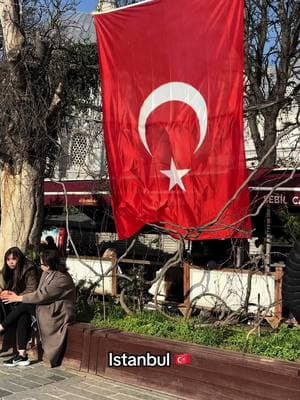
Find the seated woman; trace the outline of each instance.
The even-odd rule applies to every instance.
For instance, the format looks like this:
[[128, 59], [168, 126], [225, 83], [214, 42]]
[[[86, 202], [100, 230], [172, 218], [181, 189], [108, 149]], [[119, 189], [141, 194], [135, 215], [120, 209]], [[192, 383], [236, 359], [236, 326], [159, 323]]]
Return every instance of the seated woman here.
[[[18, 247], [12, 247], [6, 251], [4, 258], [3, 277], [5, 290], [2, 291], [0, 297], [1, 299], [13, 291], [17, 294], [21, 295], [35, 291], [38, 285], [38, 275], [36, 267], [27, 259]], [[30, 337], [31, 329], [31, 314], [35, 313], [35, 308], [32, 304], [25, 309], [21, 309], [18, 304], [13, 304], [9, 307], [5, 307], [5, 316], [0, 325], [0, 332], [2, 332], [10, 326], [15, 325], [16, 338], [18, 354], [6, 362], [6, 365], [23, 365], [25, 366], [30, 364], [26, 351], [28, 341]]]
[[53, 250], [45, 250], [41, 255], [41, 266], [43, 273], [38, 287], [36, 291], [22, 295], [10, 292], [3, 296], [6, 303], [22, 302], [24, 306], [27, 304], [36, 305], [36, 314], [40, 336], [45, 356], [49, 361], [52, 367], [59, 365], [62, 359], [68, 325], [75, 321], [75, 300], [76, 296], [74, 283], [59, 255], [57, 251]]

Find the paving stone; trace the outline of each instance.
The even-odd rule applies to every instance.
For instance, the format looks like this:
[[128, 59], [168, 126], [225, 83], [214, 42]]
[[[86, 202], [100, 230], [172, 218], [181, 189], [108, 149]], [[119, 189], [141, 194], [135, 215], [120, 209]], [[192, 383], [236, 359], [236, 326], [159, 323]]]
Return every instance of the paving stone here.
[[[61, 399], [70, 400], [80, 400], [87, 399], [89, 398], [79, 396], [69, 393], [65, 395], [64, 394], [61, 398], [60, 396]], [[100, 400], [102, 400], [101, 398]]]
[[[105, 385], [109, 387], [119, 387], [120, 385], [120, 383], [115, 381], [109, 380], [111, 379], [104, 378], [100, 376], [94, 377], [87, 376], [86, 378], [86, 382], [93, 383], [91, 384], [98, 385]], [[127, 386], [126, 384], [125, 386]]]
[[19, 393], [12, 396], [6, 397], [5, 396], [4, 400], [26, 400], [30, 399], [35, 400], [57, 400], [60, 398], [41, 393], [36, 393], [31, 391], [30, 393], [26, 392], [28, 393], [21, 394]]
[[[26, 379], [22, 378], [18, 378], [17, 383], [25, 387], [26, 388], [36, 388], [40, 386], [41, 386], [41, 384], [36, 382], [30, 381]], [[15, 383], [15, 380], [11, 378], [7, 381], [14, 383]]]
[[42, 366], [39, 368], [35, 367], [30, 369], [28, 368], [22, 372], [21, 376], [25, 378], [29, 375], [32, 375], [52, 380], [49, 378], [53, 376], [55, 381], [64, 380], [67, 378], [63, 376], [55, 373], [54, 372], [54, 371], [48, 368], [46, 368]]
[[100, 394], [106, 396], [110, 396], [113, 394], [118, 392], [120, 390], [116, 388], [110, 388], [112, 389], [100, 387], [92, 385], [86, 383], [82, 383], [82, 384], [77, 386], [78, 389], [82, 388], [83, 389], [94, 394]]
[[52, 384], [53, 385], [48, 385], [42, 388], [43, 389], [43, 393], [46, 393], [52, 396], [55, 396], [60, 397], [68, 393], [67, 392], [67, 391]]
[[43, 385], [50, 384], [54, 382], [54, 380], [47, 379], [47, 378], [35, 375], [32, 373], [30, 374], [26, 374], [24, 377], [29, 380], [40, 384]]
[[100, 380], [102, 381], [95, 381], [89, 382], [91, 381], [86, 381], [86, 384], [88, 384], [91, 386], [93, 386], [93, 391], [96, 387], [98, 390], [98, 391], [103, 389], [107, 391], [116, 392], [120, 390], [121, 386], [119, 385], [113, 385], [109, 383], [108, 383], [104, 380]]
[[43, 375], [47, 373], [48, 373], [48, 368], [46, 368], [42, 365], [36, 364], [32, 365], [31, 365], [23, 369], [24, 372], [22, 372], [26, 374], [29, 373], [34, 373], [40, 375], [42, 374]]
[[5, 371], [3, 368], [0, 370], [0, 378], [4, 377], [5, 376], [10, 375], [10, 371], [6, 369]]
[[23, 394], [17, 393], [19, 394], [10, 395], [12, 396], [2, 397], [2, 399], [7, 400], [30, 400], [32, 399], [31, 395], [27, 393], [28, 394]]
[[15, 393], [24, 391], [25, 387], [9, 381], [4, 381], [0, 380], [0, 389], [8, 390], [9, 391]]
[[81, 372], [69, 370], [62, 368], [49, 368], [49, 366], [43, 363], [33, 363], [27, 367], [21, 367], [9, 368], [2, 365], [0, 360], [0, 399], [3, 400], [176, 400], [176, 397], [166, 396], [157, 392], [145, 389], [139, 389], [138, 387], [117, 382], [100, 376], [90, 375]]
[[[59, 399], [59, 397], [52, 396], [44, 393], [36, 393], [38, 394], [33, 394], [33, 398], [36, 400], [52, 400]], [[10, 396], [9, 398], [5, 399], [6, 400], [10, 400]]]
[[108, 398], [103, 395], [101, 390], [98, 390], [98, 393], [94, 393], [89, 391], [82, 388], [80, 388], [70, 387], [68, 390], [69, 393], [74, 394], [81, 397], [87, 398], [91, 400], [105, 400]]
[[[11, 396], [2, 397], [2, 399], [7, 400], [32, 400], [33, 398], [32, 394], [30, 393], [16, 393], [18, 394], [9, 395]], [[52, 400], [54, 400], [53, 398]]]
[[121, 400], [139, 400], [142, 398], [138, 397], [125, 394], [123, 394], [117, 393], [119, 394], [114, 394], [114, 395], [110, 397], [110, 399]]
[[[23, 374], [22, 371], [20, 371], [19, 367], [6, 367], [5, 370], [7, 370], [2, 372], [7, 372], [7, 374], [3, 376], [10, 376], [16, 378], [22, 378], [20, 377], [24, 376], [24, 372]], [[23, 370], [26, 368], [24, 366]], [[2, 379], [2, 376], [1, 377]]]
[[0, 397], [8, 396], [9, 395], [14, 394], [12, 392], [2, 389], [0, 389]]
[[160, 399], [167, 400], [174, 400], [174, 397], [154, 391], [147, 391], [147, 390], [136, 387], [137, 388], [122, 388], [122, 394], [127, 394], [133, 396], [139, 397], [142, 400], [162, 400]]
[[56, 382], [56, 385], [60, 385], [58, 386], [63, 389], [66, 388], [74, 387], [76, 385], [84, 381], [85, 381], [85, 377], [81, 377], [77, 376], [76, 377], [72, 377], [63, 381]]
[[66, 371], [61, 369], [55, 368], [51, 369], [48, 369], [48, 371], [56, 375], [58, 375], [62, 376], [66, 378], [74, 377], [78, 375], [77, 374]]
[[67, 378], [66, 377], [58, 375], [58, 374], [53, 375], [55, 374], [51, 375], [48, 375], [47, 378], [51, 380], [56, 382], [61, 381], [63, 381]]

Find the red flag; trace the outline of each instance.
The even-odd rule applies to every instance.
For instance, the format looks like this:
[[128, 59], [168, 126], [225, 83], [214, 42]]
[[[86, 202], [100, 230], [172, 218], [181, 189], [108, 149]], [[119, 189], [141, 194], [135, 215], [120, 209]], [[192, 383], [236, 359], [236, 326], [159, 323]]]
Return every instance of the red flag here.
[[[112, 195], [113, 210], [119, 238], [128, 238], [148, 223], [167, 223], [178, 232], [185, 232], [180, 228], [201, 227], [215, 219], [246, 178], [243, 137], [243, 0], [152, 0], [94, 16], [99, 48], [104, 120], [104, 131]], [[248, 190], [243, 190], [236, 200], [232, 202], [214, 225], [206, 228], [200, 235], [201, 239], [237, 237], [247, 237], [245, 230], [250, 228], [249, 219], [239, 222], [249, 210]]]

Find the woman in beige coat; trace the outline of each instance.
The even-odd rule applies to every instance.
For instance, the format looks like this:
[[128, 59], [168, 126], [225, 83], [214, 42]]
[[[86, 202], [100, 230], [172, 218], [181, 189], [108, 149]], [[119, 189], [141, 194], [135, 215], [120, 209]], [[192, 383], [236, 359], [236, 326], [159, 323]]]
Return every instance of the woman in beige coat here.
[[52, 367], [59, 365], [62, 359], [68, 325], [75, 321], [75, 286], [73, 281], [66, 269], [65, 264], [61, 262], [58, 252], [54, 250], [45, 250], [41, 255], [41, 266], [43, 273], [38, 287], [36, 291], [22, 295], [17, 295], [11, 292], [4, 297], [4, 301], [8, 303], [19, 302], [26, 304], [36, 304], [36, 314], [41, 340], [45, 355]]

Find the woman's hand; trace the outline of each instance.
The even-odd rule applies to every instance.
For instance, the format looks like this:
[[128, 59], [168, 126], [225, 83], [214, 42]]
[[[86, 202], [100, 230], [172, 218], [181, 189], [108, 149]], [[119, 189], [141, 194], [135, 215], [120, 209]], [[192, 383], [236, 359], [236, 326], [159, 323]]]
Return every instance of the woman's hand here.
[[10, 294], [14, 294], [14, 292], [7, 290], [3, 290], [0, 294], [0, 299], [4, 298], [5, 296]]
[[1, 292], [1, 297], [2, 301], [6, 304], [18, 302], [22, 302], [23, 300], [23, 296], [20, 296], [13, 292], [9, 292], [9, 293], [2, 295], [2, 293]]

